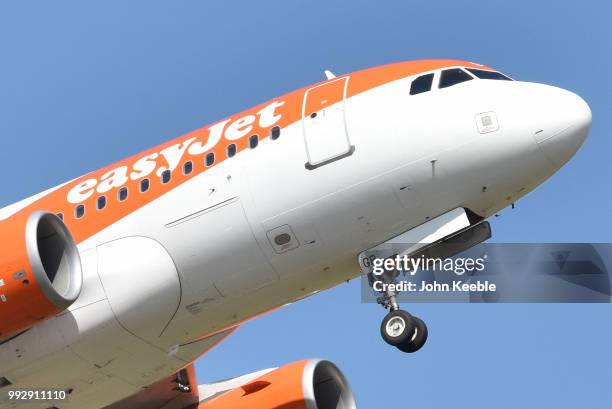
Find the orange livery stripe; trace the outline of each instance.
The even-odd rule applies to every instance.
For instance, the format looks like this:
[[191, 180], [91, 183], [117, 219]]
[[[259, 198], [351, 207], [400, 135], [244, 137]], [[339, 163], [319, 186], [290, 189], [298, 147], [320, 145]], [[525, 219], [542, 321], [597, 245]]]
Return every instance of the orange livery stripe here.
[[[208, 169], [204, 164], [204, 157], [211, 152], [215, 155], [215, 165], [227, 159], [227, 147], [234, 143], [237, 152], [247, 149], [250, 135], [258, 135], [260, 140], [267, 138], [274, 127], [284, 128], [301, 120], [304, 92], [313, 86], [308, 86], [210, 125], [193, 131], [153, 148], [86, 175], [38, 199], [20, 211], [27, 214], [35, 210], [44, 210], [65, 214], [65, 222], [77, 243], [79, 243], [183, 183]], [[458, 66], [489, 69], [480, 65], [458, 60], [423, 60], [385, 65], [348, 74], [349, 80], [346, 98], [349, 98], [389, 82], [409, 76], [445, 67]], [[126, 201], [120, 203], [116, 198], [118, 189], [126, 185], [132, 193]], [[76, 204], [84, 204], [88, 214], [79, 220], [73, 216]], [[138, 194], [138, 185], [143, 178], [151, 179], [150, 187], [146, 194]], [[177, 170], [188, 160], [193, 162], [193, 172], [187, 175]], [[166, 184], [159, 183], [159, 177], [166, 170], [172, 170], [172, 180]], [[96, 211], [96, 200], [101, 195], [107, 196], [106, 205], [103, 211]], [[326, 103], [331, 104], [339, 101], [333, 100]]]

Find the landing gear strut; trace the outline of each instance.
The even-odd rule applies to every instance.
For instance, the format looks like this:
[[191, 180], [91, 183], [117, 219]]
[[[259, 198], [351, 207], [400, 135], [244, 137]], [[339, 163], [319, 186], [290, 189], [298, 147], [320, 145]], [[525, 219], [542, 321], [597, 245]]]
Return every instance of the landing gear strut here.
[[367, 276], [370, 287], [376, 288], [375, 283], [382, 282], [384, 290], [380, 292], [376, 302], [388, 311], [380, 326], [380, 333], [385, 342], [406, 353], [413, 353], [422, 348], [426, 342], [428, 334], [427, 326], [422, 320], [400, 309], [396, 293], [389, 284], [395, 284], [402, 271], [390, 269], [374, 275], [372, 264], [376, 258], [385, 258], [400, 253], [402, 249], [375, 248], [361, 253], [359, 257], [361, 269]]

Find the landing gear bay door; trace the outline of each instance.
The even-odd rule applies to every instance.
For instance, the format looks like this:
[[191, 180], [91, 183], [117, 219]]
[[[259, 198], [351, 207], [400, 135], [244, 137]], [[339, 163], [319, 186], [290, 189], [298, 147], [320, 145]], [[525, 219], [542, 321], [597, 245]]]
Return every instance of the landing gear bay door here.
[[467, 212], [462, 208], [457, 208], [430, 220], [377, 246], [362, 252], [358, 255], [360, 267], [363, 273], [367, 275], [373, 273], [373, 261], [377, 258], [385, 258], [408, 255], [413, 255], [429, 246], [466, 229], [470, 228], [471, 224]]

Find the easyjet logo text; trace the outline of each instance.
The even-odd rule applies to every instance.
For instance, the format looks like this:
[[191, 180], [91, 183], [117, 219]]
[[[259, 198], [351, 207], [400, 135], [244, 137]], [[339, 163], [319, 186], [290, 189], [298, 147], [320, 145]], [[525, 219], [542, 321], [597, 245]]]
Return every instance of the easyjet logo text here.
[[228, 141], [236, 141], [252, 133], [256, 124], [260, 129], [269, 128], [281, 119], [281, 115], [275, 111], [284, 105], [284, 101], [275, 101], [253, 114], [247, 115], [235, 120], [230, 118], [215, 124], [207, 128], [204, 137], [194, 136], [156, 152], [145, 155], [129, 165], [119, 166], [105, 173], [98, 178], [90, 178], [82, 181], [70, 190], [67, 197], [68, 202], [76, 204], [85, 201], [95, 193], [104, 194], [115, 188], [119, 188], [130, 180], [138, 180], [154, 173], [159, 177], [167, 170], [173, 171], [181, 162], [185, 155], [202, 156], [214, 148], [223, 138]]

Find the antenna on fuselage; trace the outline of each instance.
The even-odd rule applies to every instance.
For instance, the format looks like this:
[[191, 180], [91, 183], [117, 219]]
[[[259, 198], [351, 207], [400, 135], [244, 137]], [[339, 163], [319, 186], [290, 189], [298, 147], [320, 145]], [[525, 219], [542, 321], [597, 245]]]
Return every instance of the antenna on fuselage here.
[[328, 80], [336, 78], [336, 75], [334, 74], [329, 70], [325, 70], [324, 73], [326, 77], [327, 81]]

